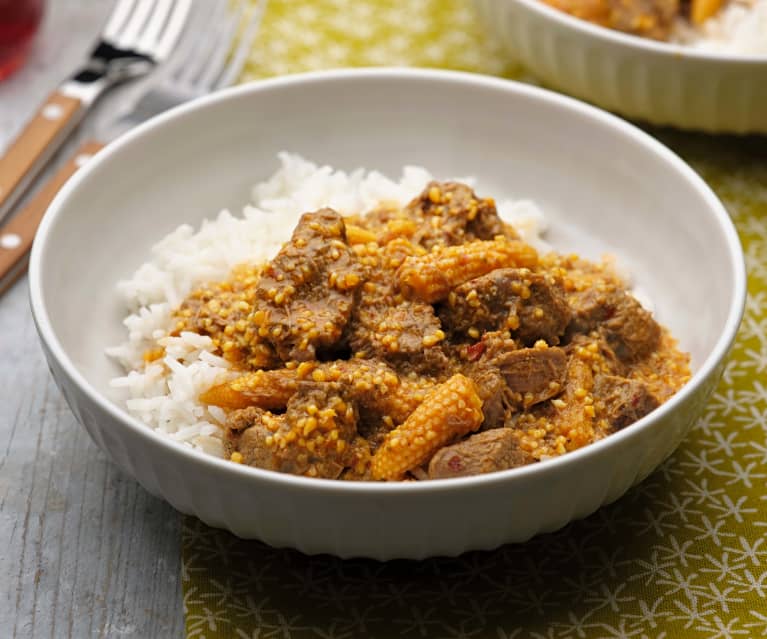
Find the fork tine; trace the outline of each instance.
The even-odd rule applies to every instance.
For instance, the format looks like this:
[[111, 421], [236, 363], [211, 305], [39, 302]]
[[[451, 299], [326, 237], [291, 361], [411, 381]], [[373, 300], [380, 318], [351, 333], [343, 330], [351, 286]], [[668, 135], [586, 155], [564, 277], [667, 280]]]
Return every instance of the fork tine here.
[[208, 15], [206, 26], [208, 30], [217, 29], [216, 34], [209, 37], [207, 42], [200, 44], [198, 40], [186, 61], [187, 64], [181, 68], [178, 74], [178, 81], [182, 84], [189, 85], [193, 84], [194, 79], [205, 66], [208, 60], [210, 48], [218, 42], [218, 34], [222, 20], [226, 20], [226, 15], [228, 2], [225, 0], [221, 1], [217, 1], [211, 14]]
[[114, 41], [119, 47], [128, 48], [133, 48], [144, 25], [154, 5], [155, 0], [137, 0], [137, 3], [127, 22], [123, 28], [118, 34]]
[[173, 0], [156, 0], [154, 10], [149, 18], [145, 29], [140, 36], [138, 40], [135, 48], [141, 51], [152, 48], [156, 44], [161, 32], [167, 21], [169, 13], [173, 4]]
[[214, 88], [218, 89], [226, 87], [230, 85], [237, 79], [250, 51], [252, 43], [258, 31], [266, 6], [267, 0], [258, 0], [256, 7], [254, 7], [246, 25], [236, 49], [232, 55], [229, 63], [220, 77]]
[[117, 0], [103, 32], [104, 37], [111, 40], [115, 39], [122, 29], [134, 5], [134, 0]]
[[230, 49], [239, 24], [244, 13], [244, 1], [241, 1], [239, 6], [232, 16], [228, 17], [228, 23], [223, 25], [218, 35], [216, 44], [212, 48], [205, 65], [195, 83], [195, 89], [200, 90], [209, 90], [214, 84], [215, 79], [221, 72]]
[[154, 50], [154, 57], [158, 60], [163, 60], [168, 57], [171, 50], [175, 45], [185, 24], [187, 16], [191, 7], [191, 0], [176, 0], [171, 14], [167, 22], [167, 26], [160, 38]]
[[198, 38], [194, 36], [208, 24], [206, 9], [211, 9], [212, 3], [211, 2], [191, 4], [191, 14], [189, 20], [189, 29], [180, 39], [172, 55], [165, 66], [162, 75], [166, 78], [171, 78], [182, 73], [187, 68], [189, 59], [195, 46], [198, 44]]

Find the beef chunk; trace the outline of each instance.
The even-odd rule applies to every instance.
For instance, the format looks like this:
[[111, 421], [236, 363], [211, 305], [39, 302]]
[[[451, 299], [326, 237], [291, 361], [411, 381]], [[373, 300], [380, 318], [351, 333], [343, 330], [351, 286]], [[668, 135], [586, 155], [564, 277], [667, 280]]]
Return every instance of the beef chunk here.
[[456, 444], [442, 448], [432, 458], [429, 465], [429, 478], [434, 479], [468, 476], [504, 470], [524, 465], [535, 461], [530, 455], [519, 448], [513, 430], [505, 428], [497, 428], [472, 435], [467, 439]]
[[351, 445], [356, 438], [358, 416], [355, 404], [347, 400], [342, 385], [334, 382], [317, 383], [311, 382], [303, 382], [299, 384], [297, 393], [288, 402], [285, 419], [288, 430], [284, 438], [288, 443], [284, 450], [291, 450], [290, 461], [294, 469], [287, 472], [325, 478], [337, 478], [350, 461], [349, 456]]
[[586, 335], [582, 334], [575, 335], [566, 348], [566, 352], [571, 355], [579, 349], [584, 348], [593, 354], [592, 363], [592, 368], [598, 373], [621, 376], [627, 376], [629, 368], [625, 363], [620, 360], [602, 335], [597, 332], [593, 332]]
[[483, 405], [484, 421], [481, 429], [497, 428], [507, 423], [511, 412], [529, 407], [555, 396], [561, 392], [566, 380], [567, 362], [565, 351], [559, 347], [539, 348], [519, 348], [505, 333], [493, 332], [485, 334], [481, 341], [467, 347], [462, 354], [464, 361], [463, 372], [476, 383]]
[[368, 282], [361, 293], [360, 303], [355, 306], [348, 330], [348, 342], [353, 353], [360, 357], [380, 359], [390, 363], [398, 369], [415, 370], [422, 374], [438, 376], [446, 371], [448, 362], [439, 345], [445, 335], [431, 305], [417, 301], [397, 301], [392, 290], [384, 284]]
[[503, 376], [498, 368], [485, 362], [471, 364], [465, 367], [463, 373], [475, 383], [479, 396], [482, 401], [483, 422], [481, 428], [483, 430], [498, 428], [504, 425], [508, 412], [512, 409], [513, 399]]
[[408, 256], [424, 254], [426, 250], [401, 237], [390, 241], [373, 256], [364, 248], [360, 251], [365, 269], [365, 282], [358, 292], [351, 318], [347, 327], [345, 339], [354, 355], [358, 357], [373, 358], [387, 362], [401, 372], [416, 371], [420, 374], [438, 376], [446, 372], [448, 361], [441, 347], [445, 336], [433, 307], [425, 302], [404, 300], [397, 290], [393, 272]]
[[[267, 439], [272, 435], [271, 431], [258, 422], [240, 434], [238, 438], [236, 449], [242, 456], [241, 463], [254, 467], [269, 470], [291, 472], [292, 464], [283, 466], [280, 459], [266, 443]], [[278, 416], [276, 420], [282, 420]]]
[[226, 450], [230, 456], [235, 452], [241, 454], [241, 463], [265, 469], [311, 477], [338, 478], [345, 468], [355, 464], [354, 453], [357, 436], [357, 411], [354, 403], [346, 400], [339, 384], [331, 382], [322, 383], [300, 382], [296, 393], [289, 400], [285, 415], [275, 415], [254, 407], [234, 411], [229, 415], [225, 441]]
[[616, 313], [603, 324], [601, 330], [607, 342], [620, 360], [627, 363], [635, 362], [646, 357], [658, 348], [661, 336], [661, 328], [649, 313], [632, 297], [626, 294], [616, 309]]
[[[518, 310], [519, 327], [512, 331], [513, 335], [524, 343], [530, 345], [541, 338], [551, 345], [558, 344], [570, 320], [571, 312], [563, 294], [559, 288], [543, 276], [532, 273], [528, 278], [530, 282], [526, 290], [523, 286], [522, 301]], [[530, 293], [530, 298], [525, 298], [527, 289]]]
[[565, 383], [567, 371], [567, 358], [564, 350], [557, 347], [549, 348], [525, 348], [498, 354], [491, 362], [499, 369], [509, 389], [512, 393], [516, 404], [526, 408], [554, 397], [562, 391]]
[[452, 291], [440, 312], [440, 317], [443, 323], [451, 332], [464, 334], [473, 331], [475, 339], [480, 334], [492, 331], [509, 329], [508, 321], [510, 317], [516, 318], [516, 312], [521, 300], [519, 296], [522, 287], [521, 276], [529, 272], [509, 268], [495, 270], [485, 275], [471, 280], [457, 287]]
[[493, 199], [479, 199], [471, 188], [464, 184], [452, 182], [430, 182], [421, 194], [407, 205], [406, 212], [410, 217], [423, 221], [413, 237], [413, 241], [425, 247], [457, 245], [474, 240], [490, 240], [499, 235], [514, 239], [518, 238], [517, 234], [499, 218]]
[[598, 329], [618, 358], [625, 363], [633, 363], [645, 357], [658, 348], [662, 330], [650, 313], [643, 308], [635, 298], [620, 290], [605, 290], [591, 289], [571, 295], [570, 300], [573, 316], [567, 331], [570, 336], [580, 333], [585, 334]]
[[361, 281], [362, 271], [355, 254], [347, 245], [343, 218], [330, 208], [303, 215], [291, 239], [264, 269], [256, 291], [257, 304], [252, 318], [260, 334], [270, 341], [283, 361], [293, 360], [304, 361], [316, 359], [318, 350], [332, 348], [340, 339], [351, 314], [354, 294]]
[[267, 424], [271, 427], [279, 427], [284, 420], [282, 416], [273, 415], [257, 407], [249, 407], [243, 409], [235, 410], [229, 413], [225, 429], [224, 443], [226, 455], [231, 457], [233, 453], [238, 453], [242, 456], [241, 463], [260, 468], [272, 470], [279, 470], [279, 460], [275, 457], [271, 448], [266, 445], [266, 439], [273, 434]]
[[528, 412], [513, 414], [507, 425], [514, 428], [525, 430], [530, 433], [529, 429], [540, 432], [545, 432], [544, 438], [553, 443], [563, 435], [565, 439], [562, 444], [566, 450], [574, 450], [594, 441], [596, 435], [594, 425], [595, 410], [590, 396], [593, 386], [593, 374], [590, 360], [584, 360], [577, 356], [570, 356], [567, 362], [567, 372], [563, 391], [556, 399], [533, 406]]
[[475, 337], [489, 331], [508, 330], [524, 343], [531, 344], [540, 339], [556, 345], [570, 322], [570, 311], [564, 296], [555, 284], [543, 276], [524, 269], [505, 268], [496, 270], [458, 286], [452, 291], [440, 312], [440, 317], [444, 325], [454, 333], [465, 334]]
[[604, 403], [604, 417], [609, 423], [612, 431], [617, 431], [638, 420], [659, 406], [658, 400], [642, 382], [609, 375], [599, 375], [595, 378], [593, 392], [596, 398]]
[[606, 289], [598, 287], [594, 287], [570, 294], [567, 300], [571, 310], [571, 320], [567, 328], [569, 338], [578, 334], [587, 334], [598, 328], [599, 324], [614, 315], [616, 307], [619, 303], [620, 293], [612, 289]]
[[417, 356], [425, 347], [424, 339], [436, 334], [441, 328], [439, 319], [435, 316], [433, 306], [420, 302], [410, 302], [393, 305], [387, 304], [390, 300], [383, 298], [377, 299], [367, 298], [356, 308], [350, 331], [349, 342], [353, 352], [363, 352], [369, 357], [386, 360], [393, 358]]

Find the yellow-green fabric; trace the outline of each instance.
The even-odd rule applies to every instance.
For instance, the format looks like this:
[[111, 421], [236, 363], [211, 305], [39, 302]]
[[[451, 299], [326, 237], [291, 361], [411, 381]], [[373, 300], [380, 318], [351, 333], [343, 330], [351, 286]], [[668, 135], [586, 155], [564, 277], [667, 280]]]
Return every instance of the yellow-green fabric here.
[[521, 69], [509, 63], [508, 59], [479, 23], [470, 0], [269, 0], [257, 41], [241, 78], [245, 81], [297, 72], [344, 67], [375, 66], [415, 66], [445, 68], [511, 77], [521, 75]]
[[[692, 163], [725, 202], [738, 228], [745, 250], [749, 274], [749, 299], [745, 319], [720, 386], [701, 419], [674, 455], [654, 474], [619, 501], [558, 532], [489, 552], [472, 552], [458, 558], [410, 562], [344, 561], [327, 557], [314, 558], [245, 541], [186, 517], [183, 535], [183, 586], [188, 638], [312, 638], [339, 639], [408, 637], [493, 639], [634, 637], [638, 639], [767, 637], [767, 299], [767, 139], [739, 139], [650, 130]], [[467, 0], [270, 0], [259, 38], [242, 80], [313, 69], [360, 65], [403, 64], [452, 68], [509, 76], [519, 74], [487, 39]]]

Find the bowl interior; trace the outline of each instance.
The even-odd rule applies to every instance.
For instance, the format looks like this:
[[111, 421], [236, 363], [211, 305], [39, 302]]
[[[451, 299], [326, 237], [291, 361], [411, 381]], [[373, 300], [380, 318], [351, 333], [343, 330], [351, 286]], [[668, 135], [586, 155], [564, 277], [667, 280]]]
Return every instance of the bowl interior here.
[[543, 209], [551, 226], [546, 238], [558, 249], [595, 258], [607, 252], [618, 257], [653, 303], [657, 319], [672, 330], [698, 369], [715, 348], [737, 299], [738, 259], [733, 236], [718, 202], [691, 170], [663, 147], [616, 118], [557, 95], [507, 82], [439, 72], [369, 71], [310, 75], [237, 88], [167, 114], [125, 137], [73, 180], [52, 206], [35, 247], [32, 276], [39, 279], [39, 301], [62, 348], [84, 379], [102, 394], [116, 401], [108, 381], [122, 371], [104, 355], [104, 348], [124, 340], [122, 320], [126, 313], [114, 285], [148, 259], [152, 244], [182, 223], [196, 225], [225, 207], [236, 213], [249, 199], [251, 185], [269, 176], [277, 167], [276, 153], [284, 149], [339, 168], [373, 167], [396, 178], [404, 164], [424, 165], [440, 178], [475, 175], [480, 195], [534, 199]]

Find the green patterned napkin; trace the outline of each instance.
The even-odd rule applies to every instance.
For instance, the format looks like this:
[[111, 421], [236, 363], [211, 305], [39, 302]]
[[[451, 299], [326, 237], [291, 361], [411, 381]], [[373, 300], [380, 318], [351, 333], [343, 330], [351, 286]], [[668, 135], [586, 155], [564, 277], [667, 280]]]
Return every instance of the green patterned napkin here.
[[[183, 583], [187, 637], [254, 639], [351, 639], [370, 637], [516, 639], [705, 637], [711, 639], [767, 637], [767, 282], [767, 146], [764, 139], [740, 139], [651, 131], [692, 163], [725, 202], [738, 228], [748, 262], [750, 295], [745, 320], [722, 381], [705, 414], [679, 449], [659, 470], [617, 502], [560, 531], [491, 552], [473, 552], [454, 559], [388, 562], [307, 557], [295, 551], [276, 550], [209, 528], [195, 519], [186, 517], [183, 536]], [[242, 80], [312, 69], [358, 65], [403, 64], [451, 68], [508, 76], [517, 75], [485, 36], [467, 0], [270, 0], [259, 40]]]
[[479, 23], [470, 0], [268, 0], [267, 10], [255, 45], [241, 79], [245, 81], [296, 72], [343, 67], [376, 66], [414, 66], [446, 68], [511, 77], [519, 75], [522, 71], [509, 64], [496, 43], [491, 40]]

